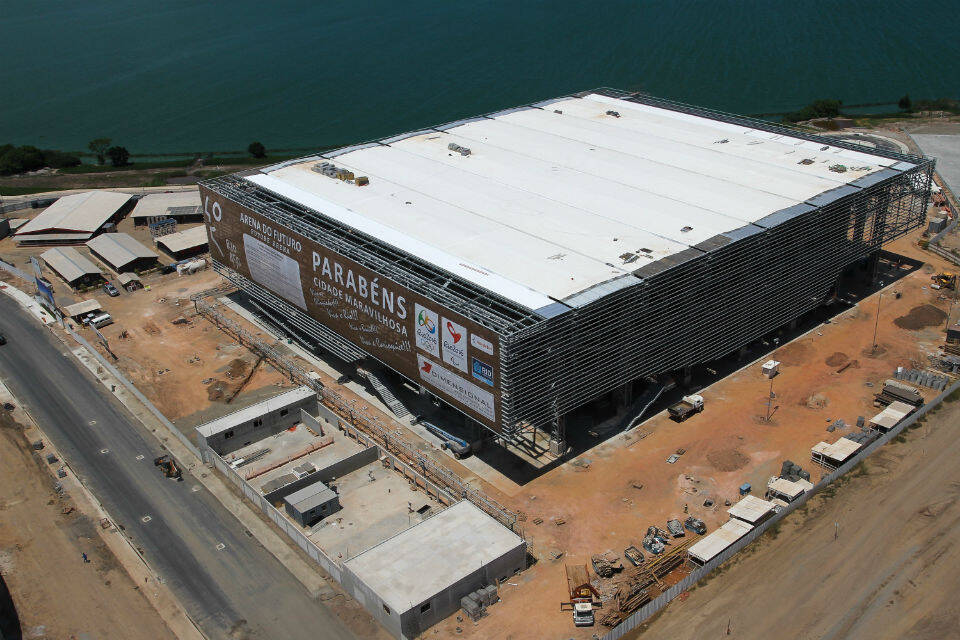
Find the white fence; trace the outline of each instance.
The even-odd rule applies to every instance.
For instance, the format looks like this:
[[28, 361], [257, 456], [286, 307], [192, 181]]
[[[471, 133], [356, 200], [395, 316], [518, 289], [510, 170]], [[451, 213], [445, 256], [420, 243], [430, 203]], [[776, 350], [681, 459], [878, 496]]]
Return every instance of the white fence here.
[[960, 381], [956, 381], [935, 399], [921, 408], [890, 431], [859, 452], [850, 460], [820, 480], [814, 487], [769, 520], [752, 530], [745, 536], [702, 567], [696, 569], [688, 576], [625, 619], [616, 627], [603, 636], [602, 640], [618, 640], [644, 622], [669, 603], [672, 599], [692, 587], [732, 557], [765, 533], [769, 528], [775, 526], [796, 509], [807, 502], [812, 496], [825, 488], [857, 466], [878, 449], [898, 436], [933, 408], [939, 405], [947, 396], [960, 388]]

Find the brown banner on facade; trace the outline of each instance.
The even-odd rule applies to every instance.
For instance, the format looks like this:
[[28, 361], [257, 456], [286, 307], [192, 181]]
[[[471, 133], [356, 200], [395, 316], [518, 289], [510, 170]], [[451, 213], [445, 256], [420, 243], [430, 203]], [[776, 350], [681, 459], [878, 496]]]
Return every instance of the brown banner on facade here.
[[213, 258], [280, 297], [380, 361], [436, 394], [487, 426], [499, 432], [499, 341], [493, 332], [261, 214], [200, 186], [200, 194]]

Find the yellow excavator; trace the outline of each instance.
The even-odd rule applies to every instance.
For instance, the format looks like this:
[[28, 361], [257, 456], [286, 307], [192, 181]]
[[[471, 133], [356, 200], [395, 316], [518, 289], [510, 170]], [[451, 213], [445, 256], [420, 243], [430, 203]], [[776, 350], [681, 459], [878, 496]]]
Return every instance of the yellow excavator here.
[[956, 289], [957, 279], [957, 274], [952, 272], [941, 272], [931, 276], [931, 278], [935, 284], [941, 288], [952, 289]]

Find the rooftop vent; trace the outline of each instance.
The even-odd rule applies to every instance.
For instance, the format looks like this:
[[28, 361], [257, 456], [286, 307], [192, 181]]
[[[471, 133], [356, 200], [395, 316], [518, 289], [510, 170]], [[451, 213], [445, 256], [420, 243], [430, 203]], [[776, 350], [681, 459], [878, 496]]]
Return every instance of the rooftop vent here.
[[639, 251], [643, 253], [650, 254], [652, 253], [652, 250], [648, 248], [640, 248]]
[[623, 254], [618, 257], [623, 261], [624, 264], [628, 264], [636, 261], [640, 257], [636, 253], [628, 252]]
[[713, 143], [717, 144], [724, 144], [729, 142], [729, 139], [725, 139], [718, 140]]
[[554, 113], [558, 114], [562, 114], [563, 113], [562, 110], [556, 109], [555, 108]]
[[814, 163], [814, 159], [805, 158], [798, 162], [798, 164], [805, 165], [810, 165]]
[[689, 226], [685, 226], [681, 228], [681, 232], [685, 233], [689, 232], [693, 230], [693, 227]]
[[448, 143], [448, 149], [454, 152], [458, 152], [463, 156], [467, 156], [471, 154], [471, 150], [469, 148], [463, 147], [455, 143]]
[[612, 110], [608, 110], [607, 112], [606, 110], [606, 115], [609, 115], [614, 117], [617, 118], [621, 117], [620, 113], [617, 111]]

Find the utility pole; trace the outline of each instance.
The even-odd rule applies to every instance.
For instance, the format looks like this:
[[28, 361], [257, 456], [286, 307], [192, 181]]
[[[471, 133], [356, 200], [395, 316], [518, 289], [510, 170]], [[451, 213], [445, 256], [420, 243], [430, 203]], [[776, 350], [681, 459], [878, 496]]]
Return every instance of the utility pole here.
[[767, 407], [766, 412], [765, 422], [769, 422], [771, 415], [771, 410], [772, 400], [775, 396], [773, 389], [773, 379], [771, 376], [770, 383], [770, 387], [768, 395]]
[[877, 346], [877, 335], [879, 319], [882, 297], [882, 293], [880, 293], [878, 299], [878, 304], [876, 317], [875, 324], [871, 354], [875, 354]]

